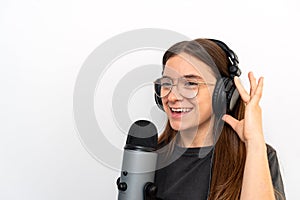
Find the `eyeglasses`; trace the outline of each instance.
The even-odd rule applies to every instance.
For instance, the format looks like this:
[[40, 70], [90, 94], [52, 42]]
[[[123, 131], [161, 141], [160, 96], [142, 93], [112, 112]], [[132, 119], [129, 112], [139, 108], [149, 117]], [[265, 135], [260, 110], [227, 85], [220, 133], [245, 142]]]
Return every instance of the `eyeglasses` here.
[[173, 79], [169, 78], [171, 77], [164, 76], [164, 77], [157, 79], [154, 83], [155, 94], [159, 97], [162, 98], [168, 95], [171, 91], [173, 87], [173, 86], [177, 86], [177, 91], [178, 89], [179, 94], [186, 98], [190, 99], [196, 97], [199, 91], [199, 86], [202, 85], [216, 85], [212, 83], [201, 82], [196, 78], [195, 77], [191, 78], [187, 77], [183, 77], [177, 78], [177, 84], [174, 84]]

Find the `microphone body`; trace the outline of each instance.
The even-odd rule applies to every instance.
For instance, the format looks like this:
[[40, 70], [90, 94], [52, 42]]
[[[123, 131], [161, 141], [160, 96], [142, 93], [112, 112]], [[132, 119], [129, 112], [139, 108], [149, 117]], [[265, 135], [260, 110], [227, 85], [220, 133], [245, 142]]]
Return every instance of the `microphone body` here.
[[154, 193], [149, 195], [155, 195], [156, 191], [156, 187], [154, 185], [154, 179], [156, 167], [157, 157], [157, 153], [155, 152], [157, 144], [157, 133], [156, 128], [151, 122], [143, 120], [139, 120], [132, 125], [129, 132], [126, 144], [124, 148], [122, 167], [121, 176], [118, 180], [117, 183], [119, 191], [118, 200], [142, 200], [147, 199], [146, 189]]
[[119, 195], [118, 200], [143, 200], [144, 198], [145, 187], [147, 183], [154, 183], [154, 178], [157, 159], [157, 154], [152, 152], [138, 152], [134, 150], [125, 150], [123, 155], [122, 173], [121, 171], [120, 183], [126, 183], [126, 190], [122, 191], [119, 190]]

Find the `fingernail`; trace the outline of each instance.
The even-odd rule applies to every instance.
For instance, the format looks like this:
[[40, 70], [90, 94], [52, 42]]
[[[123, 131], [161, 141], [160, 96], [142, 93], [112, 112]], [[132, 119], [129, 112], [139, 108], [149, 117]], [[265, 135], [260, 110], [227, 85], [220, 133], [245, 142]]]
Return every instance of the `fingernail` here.
[[237, 76], [235, 76], [234, 79], [238, 81], [240, 81], [240, 78]]
[[226, 117], [226, 115], [223, 115], [222, 120], [225, 121]]

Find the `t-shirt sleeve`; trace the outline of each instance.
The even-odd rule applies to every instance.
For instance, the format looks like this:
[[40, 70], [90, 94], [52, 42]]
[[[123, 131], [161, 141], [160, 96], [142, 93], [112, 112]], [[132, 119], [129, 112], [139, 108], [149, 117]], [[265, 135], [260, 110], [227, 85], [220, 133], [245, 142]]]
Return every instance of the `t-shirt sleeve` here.
[[279, 164], [276, 152], [274, 148], [269, 145], [267, 145], [267, 149], [268, 161], [271, 175], [273, 186], [275, 190], [275, 192], [276, 200], [284, 200], [286, 199], [284, 189], [283, 183], [280, 170]]

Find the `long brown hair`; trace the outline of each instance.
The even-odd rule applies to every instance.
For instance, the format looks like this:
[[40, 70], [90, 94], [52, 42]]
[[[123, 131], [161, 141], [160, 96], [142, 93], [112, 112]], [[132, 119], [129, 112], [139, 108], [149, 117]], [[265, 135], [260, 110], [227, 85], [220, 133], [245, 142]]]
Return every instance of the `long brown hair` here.
[[[241, 191], [244, 168], [245, 164], [246, 154], [245, 146], [238, 136], [230, 126], [225, 124], [222, 129], [218, 140], [215, 145], [213, 159], [212, 175], [211, 179], [209, 197], [208, 199], [213, 200], [219, 199], [226, 200], [235, 200], [239, 199]], [[163, 57], [163, 65], [164, 67], [168, 59], [180, 53], [186, 53], [195, 57], [201, 60], [210, 66], [212, 62], [205, 55], [203, 58], [203, 50], [199, 51], [199, 47], [203, 48], [208, 54], [217, 68], [218, 72], [214, 74], [229, 77], [228, 68], [228, 60], [224, 51], [215, 43], [207, 39], [197, 39], [192, 41], [186, 41], [180, 42], [174, 45], [167, 50]], [[168, 121], [168, 122], [164, 131], [159, 138], [159, 147], [174, 142], [177, 131], [173, 130]], [[245, 107], [243, 102], [239, 99], [233, 110], [232, 116], [240, 120], [244, 117]], [[212, 67], [213, 71], [217, 70], [213, 67]]]

